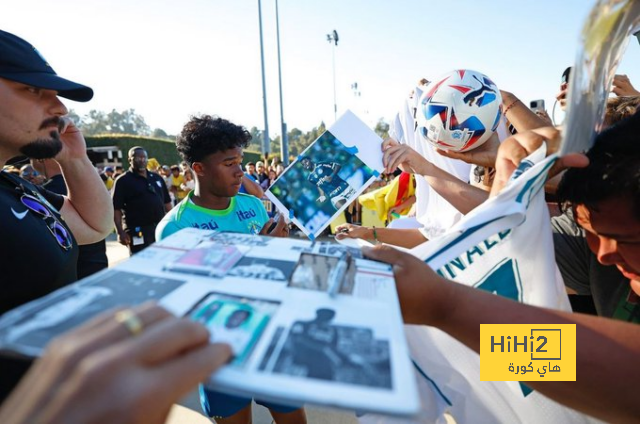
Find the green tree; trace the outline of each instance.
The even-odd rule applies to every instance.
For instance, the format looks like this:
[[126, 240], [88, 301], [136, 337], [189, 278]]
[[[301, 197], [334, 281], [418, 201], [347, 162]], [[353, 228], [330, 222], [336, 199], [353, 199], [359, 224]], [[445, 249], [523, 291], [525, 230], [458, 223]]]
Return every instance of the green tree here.
[[152, 137], [157, 138], [161, 138], [168, 139], [172, 138], [162, 129], [160, 128], [155, 128], [151, 134]]
[[299, 142], [301, 137], [303, 136], [303, 132], [297, 128], [293, 128], [288, 132], [289, 154], [292, 156], [296, 157], [300, 154], [299, 146]]
[[81, 121], [81, 126], [82, 132], [86, 135], [92, 135], [105, 134], [109, 133], [106, 114], [102, 111], [94, 110], [90, 110], [89, 113], [84, 116]]
[[92, 110], [81, 119], [80, 123], [83, 133], [87, 135], [110, 134], [125, 134], [147, 136], [151, 134], [150, 127], [147, 125], [143, 116], [136, 113], [134, 109], [130, 109], [119, 112], [114, 109], [108, 113], [96, 110]]
[[250, 132], [252, 138], [247, 150], [251, 151], [260, 152], [262, 151], [262, 147], [261, 149], [262, 144], [263, 132], [256, 127], [254, 126], [249, 130], [249, 134]]
[[279, 134], [276, 138], [270, 139], [270, 157], [276, 156], [280, 156], [280, 149], [281, 137]]
[[68, 118], [73, 122], [76, 127], [81, 128], [82, 122], [82, 118], [72, 109], [71, 108], [66, 116]]
[[136, 135], [150, 135], [150, 128], [146, 123], [144, 119], [141, 115], [136, 114], [134, 109], [129, 109], [122, 112], [119, 112], [114, 109], [107, 115], [108, 128], [111, 133], [116, 133]]

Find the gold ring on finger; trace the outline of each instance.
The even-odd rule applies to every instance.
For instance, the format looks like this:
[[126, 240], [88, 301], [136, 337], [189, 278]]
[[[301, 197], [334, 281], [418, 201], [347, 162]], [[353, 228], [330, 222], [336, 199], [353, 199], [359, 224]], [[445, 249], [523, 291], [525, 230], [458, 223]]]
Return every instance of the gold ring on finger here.
[[130, 309], [127, 309], [120, 311], [115, 314], [115, 320], [119, 323], [123, 324], [131, 334], [132, 336], [136, 336], [142, 332], [144, 328], [144, 326], [140, 318]]

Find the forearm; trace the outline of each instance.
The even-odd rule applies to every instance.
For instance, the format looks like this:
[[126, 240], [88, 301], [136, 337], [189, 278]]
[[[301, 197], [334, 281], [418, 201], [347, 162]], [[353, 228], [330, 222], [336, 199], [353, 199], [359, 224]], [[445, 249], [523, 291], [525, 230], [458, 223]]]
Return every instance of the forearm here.
[[475, 187], [459, 179], [434, 165], [431, 165], [423, 176], [435, 191], [459, 211], [463, 214], [466, 214], [482, 203], [489, 197], [489, 193], [477, 187]]
[[518, 132], [522, 132], [533, 129], [544, 127], [550, 124], [530, 110], [526, 105], [510, 92], [501, 91], [502, 97], [503, 107], [506, 111], [505, 116]]
[[366, 239], [370, 241], [376, 241], [376, 237], [378, 242], [389, 244], [406, 248], [413, 248], [427, 241], [423, 234], [417, 229], [404, 229], [382, 228], [375, 228], [375, 236], [374, 238], [373, 228], [369, 228]]
[[577, 378], [575, 382], [526, 382], [533, 388], [553, 399], [579, 410], [606, 420], [619, 421], [630, 421], [640, 416], [640, 405], [637, 401], [635, 383], [640, 377], [640, 372], [635, 365], [640, 354], [640, 328], [636, 325], [604, 318], [532, 307], [455, 283], [447, 283], [452, 286], [442, 300], [447, 306], [439, 319], [426, 318], [424, 324], [434, 325], [478, 352], [480, 324], [503, 324], [524, 323], [547, 324], [576, 324], [577, 348], [576, 354]]
[[416, 199], [415, 195], [412, 195], [396, 206], [393, 207], [397, 210], [401, 211], [410, 207], [414, 204], [415, 204]]
[[486, 200], [489, 196], [488, 192], [477, 187], [475, 187], [454, 177], [450, 178], [425, 177], [433, 189], [460, 212], [464, 215], [468, 213]]
[[115, 209], [114, 211], [113, 220], [117, 233], [119, 234], [123, 232], [122, 217], [123, 215], [121, 210], [119, 209]]
[[104, 239], [112, 228], [113, 207], [109, 193], [89, 159], [85, 157], [81, 159], [74, 159], [60, 162], [64, 178], [67, 185], [68, 195], [62, 210], [64, 216], [79, 244], [88, 244]]

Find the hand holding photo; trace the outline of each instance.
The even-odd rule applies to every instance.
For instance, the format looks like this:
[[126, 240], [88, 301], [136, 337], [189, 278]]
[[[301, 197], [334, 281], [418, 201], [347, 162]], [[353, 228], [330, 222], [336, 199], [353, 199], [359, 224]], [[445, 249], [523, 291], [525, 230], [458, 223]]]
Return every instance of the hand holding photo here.
[[381, 146], [382, 140], [351, 112], [347, 112], [332, 126], [315, 141], [292, 163], [269, 189], [266, 194], [281, 212], [289, 216], [296, 225], [312, 240], [326, 228], [330, 222], [363, 192], [383, 170]]
[[233, 296], [220, 293], [211, 293], [197, 304], [189, 314], [191, 319], [204, 325], [209, 330], [211, 342], [228, 343], [231, 347], [234, 355], [233, 366], [241, 366], [244, 362], [261, 336], [271, 317], [278, 309], [280, 303], [261, 299]]

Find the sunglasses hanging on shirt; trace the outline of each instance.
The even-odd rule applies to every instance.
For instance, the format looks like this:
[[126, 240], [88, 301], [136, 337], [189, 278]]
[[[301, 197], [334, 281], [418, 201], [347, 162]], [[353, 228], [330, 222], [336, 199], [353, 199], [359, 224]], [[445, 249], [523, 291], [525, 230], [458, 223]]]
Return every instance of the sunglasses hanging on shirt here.
[[14, 177], [3, 171], [0, 174], [5, 180], [11, 183], [15, 187], [17, 194], [20, 194], [20, 201], [28, 210], [40, 216], [45, 222], [50, 232], [62, 249], [68, 250], [73, 246], [72, 238], [69, 232], [51, 210], [53, 207], [49, 203], [39, 192], [26, 188], [19, 178]]

